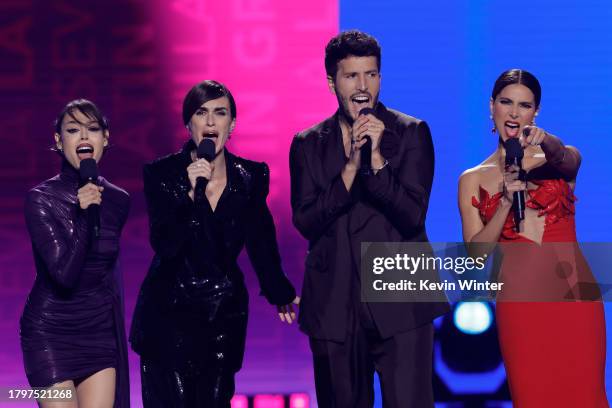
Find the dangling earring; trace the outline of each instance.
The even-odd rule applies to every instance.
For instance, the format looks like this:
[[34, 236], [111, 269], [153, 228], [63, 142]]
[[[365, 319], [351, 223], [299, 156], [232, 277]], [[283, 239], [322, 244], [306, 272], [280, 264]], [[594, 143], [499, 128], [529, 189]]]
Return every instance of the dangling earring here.
[[494, 135], [495, 134], [497, 129], [496, 128], [495, 122], [493, 120], [493, 116], [491, 113], [490, 118], [492, 120], [493, 124], [491, 131]]
[[55, 148], [54, 150], [60, 153], [63, 153], [63, 148], [60, 135], [56, 133], [54, 136]]

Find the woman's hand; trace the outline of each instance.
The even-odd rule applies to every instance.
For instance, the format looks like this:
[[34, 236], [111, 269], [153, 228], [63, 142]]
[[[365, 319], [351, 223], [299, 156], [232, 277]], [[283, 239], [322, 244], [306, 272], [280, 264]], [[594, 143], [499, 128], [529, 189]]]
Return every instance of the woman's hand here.
[[209, 162], [202, 158], [190, 164], [187, 168], [188, 177], [191, 185], [191, 190], [188, 195], [193, 199], [193, 193], [195, 189], [198, 177], [202, 177], [210, 181], [214, 170], [214, 163]]
[[513, 192], [526, 191], [526, 182], [519, 179], [520, 172], [520, 168], [515, 165], [511, 165], [506, 168], [504, 174], [504, 180], [503, 191], [505, 200], [510, 204], [514, 203], [513, 202]]
[[296, 296], [294, 300], [290, 304], [282, 306], [277, 306], [278, 315], [281, 321], [290, 324], [296, 319], [296, 315], [293, 308], [293, 304], [299, 305], [300, 301], [300, 297]]
[[[547, 137], [547, 133], [542, 129], [535, 126], [525, 126], [519, 137], [519, 141], [522, 147], [524, 148], [530, 145], [534, 146], [538, 146], [543, 143], [544, 139]], [[524, 135], [527, 134], [527, 136]]]
[[77, 198], [81, 209], [85, 210], [92, 204], [100, 205], [102, 200], [102, 194], [101, 194], [104, 189], [102, 186], [98, 186], [92, 183], [88, 183], [80, 188], [77, 193]]

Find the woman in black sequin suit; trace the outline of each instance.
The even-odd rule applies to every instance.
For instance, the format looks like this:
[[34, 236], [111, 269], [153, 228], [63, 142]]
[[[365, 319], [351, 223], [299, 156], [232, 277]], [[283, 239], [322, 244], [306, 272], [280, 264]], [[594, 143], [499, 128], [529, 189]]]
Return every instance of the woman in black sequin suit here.
[[[159, 159], [144, 167], [144, 186], [150, 221], [150, 241], [155, 253], [150, 269], [143, 283], [137, 303], [130, 336], [132, 347], [141, 357], [141, 372], [143, 403], [145, 407], [229, 407], [234, 391], [234, 375], [241, 368], [245, 343], [248, 307], [248, 294], [236, 260], [244, 245], [260, 282], [262, 293], [271, 304], [278, 306], [281, 319], [290, 322], [295, 318], [290, 304], [299, 302], [294, 289], [282, 270], [273, 220], [266, 203], [269, 184], [269, 171], [266, 164], [250, 161], [231, 154], [224, 146], [235, 124], [236, 108], [232, 95], [223, 84], [213, 81], [205, 81], [192, 88], [185, 98], [183, 106], [183, 121], [190, 134], [190, 139], [179, 152]], [[216, 157], [210, 162], [196, 157], [197, 146], [206, 138], [214, 141]], [[198, 192], [195, 181], [199, 176], [208, 180], [204, 191]]]

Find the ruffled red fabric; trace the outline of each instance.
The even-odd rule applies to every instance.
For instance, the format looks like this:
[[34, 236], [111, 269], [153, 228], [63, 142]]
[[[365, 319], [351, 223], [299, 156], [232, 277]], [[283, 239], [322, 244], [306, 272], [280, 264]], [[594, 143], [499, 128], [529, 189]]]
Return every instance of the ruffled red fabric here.
[[[528, 198], [526, 202], [527, 207], [538, 210], [538, 216], [545, 216], [545, 225], [547, 226], [555, 223], [562, 219], [575, 215], [575, 202], [577, 199], [573, 193], [568, 183], [562, 179], [552, 179], [550, 180], [530, 180], [533, 184], [538, 185], [536, 189], [527, 190]], [[479, 201], [474, 195], [472, 198], [472, 205], [478, 209], [482, 221], [486, 224], [494, 216], [503, 195], [502, 191], [490, 196], [488, 191], [479, 185]], [[501, 236], [505, 239], [516, 239], [520, 237], [516, 232], [514, 228], [514, 219], [511, 211], [505, 221]]]
[[[502, 197], [503, 197], [503, 193], [499, 192], [491, 196], [488, 191], [481, 186], [479, 186], [479, 190], [480, 202], [474, 195], [472, 198], [472, 205], [478, 209], [482, 222], [486, 225], [496, 212]], [[509, 213], [501, 233], [502, 237], [506, 239], [514, 239], [518, 238], [518, 234], [514, 231], [514, 221], [511, 213]]]
[[529, 198], [526, 204], [527, 207], [538, 210], [538, 216], [546, 216], [545, 221], [546, 226], [556, 223], [561, 219], [575, 215], [575, 204], [576, 198], [568, 183], [564, 180], [560, 179], [546, 180], [531, 181], [539, 187], [528, 191]]

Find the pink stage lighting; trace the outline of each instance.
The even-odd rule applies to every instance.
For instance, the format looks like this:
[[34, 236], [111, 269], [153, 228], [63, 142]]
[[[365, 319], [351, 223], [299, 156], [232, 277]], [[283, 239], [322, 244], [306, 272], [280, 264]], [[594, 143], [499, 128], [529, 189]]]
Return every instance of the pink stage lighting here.
[[283, 395], [265, 395], [256, 395], [254, 399], [254, 408], [285, 408], [285, 401]]
[[290, 400], [289, 408], [309, 408], [309, 398], [307, 394], [291, 394], [290, 398], [289, 402]]
[[236, 395], [232, 398], [231, 403], [231, 408], [248, 408], [248, 400], [247, 396], [243, 395]]

